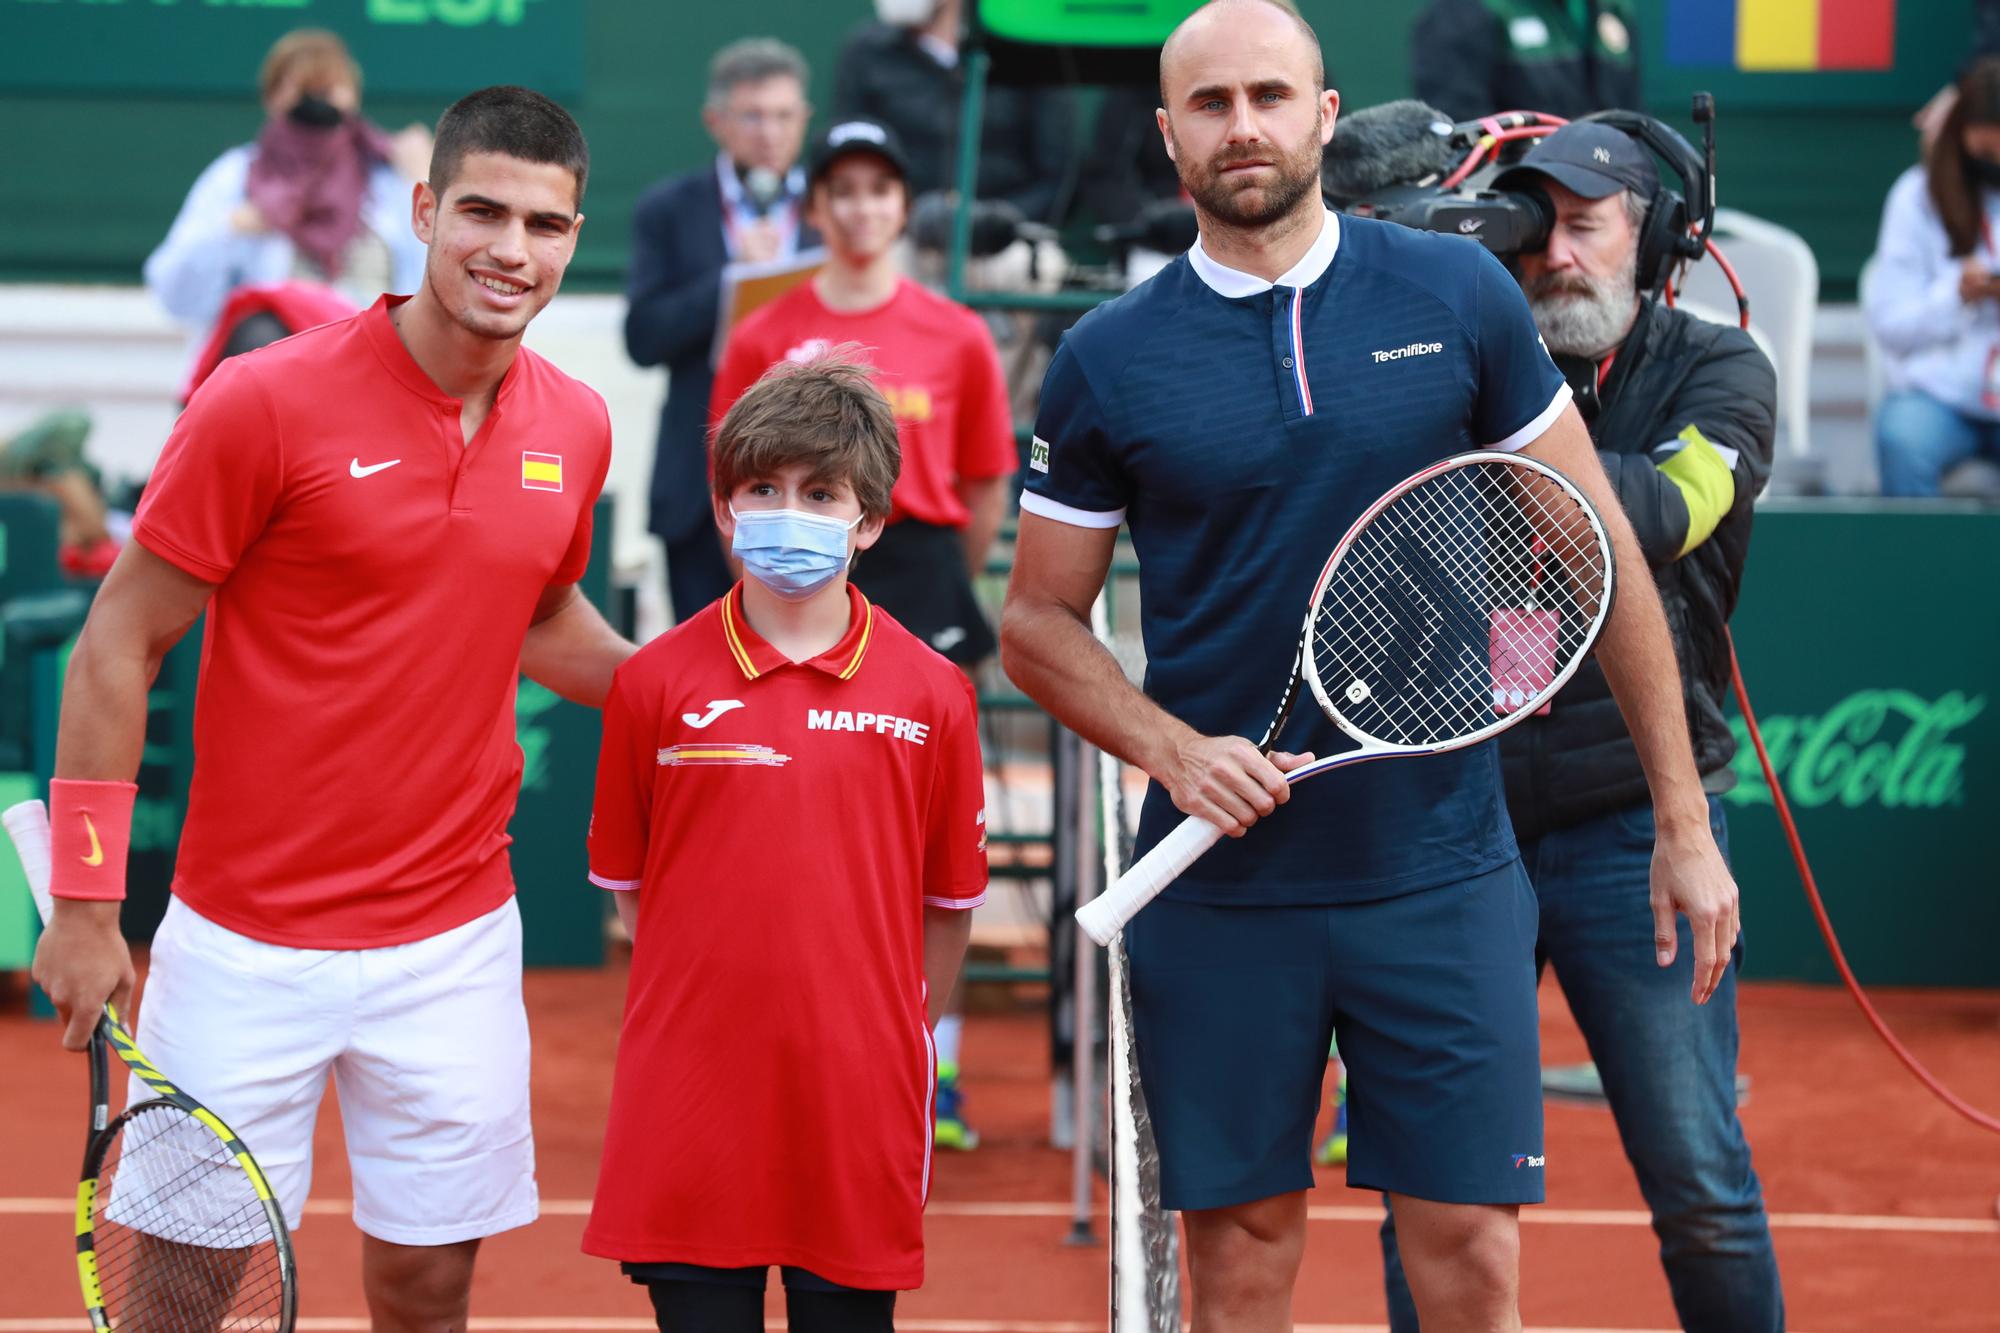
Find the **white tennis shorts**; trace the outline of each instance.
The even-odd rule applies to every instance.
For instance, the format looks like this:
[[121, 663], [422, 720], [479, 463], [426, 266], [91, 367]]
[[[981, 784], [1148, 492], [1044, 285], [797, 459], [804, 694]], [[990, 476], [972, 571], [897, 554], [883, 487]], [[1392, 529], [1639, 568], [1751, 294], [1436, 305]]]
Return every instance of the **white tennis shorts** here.
[[[314, 1125], [329, 1072], [337, 1090], [353, 1179], [355, 1225], [366, 1234], [392, 1243], [434, 1246], [478, 1238], [528, 1224], [538, 1215], [529, 1097], [530, 1044], [522, 993], [521, 919], [514, 900], [480, 918], [427, 940], [370, 950], [306, 950], [255, 941], [204, 918], [175, 897], [155, 937], [136, 1038], [153, 1063], [229, 1124], [263, 1167], [290, 1227], [299, 1227], [311, 1180]], [[135, 1078], [129, 1096], [148, 1095]]]

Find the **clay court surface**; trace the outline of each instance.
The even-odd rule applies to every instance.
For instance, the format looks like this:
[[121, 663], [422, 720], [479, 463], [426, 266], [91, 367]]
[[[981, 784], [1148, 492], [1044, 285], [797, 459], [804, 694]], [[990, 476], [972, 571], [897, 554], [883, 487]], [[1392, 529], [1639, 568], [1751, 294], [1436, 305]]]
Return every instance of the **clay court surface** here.
[[[1769, 1203], [1796, 1333], [1989, 1333], [2000, 1328], [2000, 1136], [1979, 1131], [1936, 1102], [1892, 1061], [1841, 991], [1755, 984], [1742, 993], [1743, 1065], [1754, 1083], [1744, 1114]], [[986, 1141], [975, 1154], [940, 1157], [928, 1220], [929, 1284], [899, 1302], [898, 1325], [909, 1333], [1080, 1333], [1105, 1327], [1106, 1249], [1068, 1246], [1070, 1156], [1047, 1147], [1048, 1075], [1044, 1018], [1030, 990], [989, 997], [964, 1038], [969, 1108]], [[617, 964], [601, 972], [535, 971], [526, 983], [536, 1042], [535, 1093], [543, 1215], [536, 1225], [487, 1242], [471, 1319], [474, 1331], [651, 1329], [644, 1295], [577, 1247], [594, 1181], [625, 969]], [[1524, 1316], [1532, 1330], [1661, 1330], [1676, 1327], [1650, 1230], [1605, 1111], [1553, 1104], [1549, 1109], [1547, 1206], [1524, 1210]], [[83, 1133], [84, 1063], [58, 1050], [52, 1025], [28, 1019], [18, 984], [0, 1014], [0, 1060], [7, 1072], [0, 1127], [0, 1333], [85, 1329], [75, 1291], [69, 1218]], [[1373, 1198], [1344, 1188], [1338, 1171], [1321, 1172], [1296, 1310], [1299, 1328], [1320, 1333], [1383, 1328]], [[320, 1123], [314, 1196], [299, 1237], [303, 1330], [366, 1330], [340, 1131], [330, 1103]], [[1977, 1106], [2000, 1110], [2000, 997], [1991, 993], [1891, 992], [1878, 998], [1887, 1015], [1930, 1066]], [[1585, 1057], [1558, 990], [1543, 988], [1545, 1057], [1554, 1064]], [[813, 1133], [811, 1107], [799, 1107], [798, 1134]]]

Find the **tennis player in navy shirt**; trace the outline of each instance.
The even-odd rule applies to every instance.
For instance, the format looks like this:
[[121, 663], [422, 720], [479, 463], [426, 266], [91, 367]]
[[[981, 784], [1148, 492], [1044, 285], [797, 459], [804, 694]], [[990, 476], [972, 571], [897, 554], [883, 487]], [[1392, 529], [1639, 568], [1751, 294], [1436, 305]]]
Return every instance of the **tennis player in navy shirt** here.
[[[1338, 110], [1311, 27], [1273, 0], [1215, 0], [1186, 19], [1162, 48], [1160, 129], [1201, 220], [1198, 245], [1139, 288], [1093, 311], [1066, 336], [1044, 384], [1001, 640], [1007, 673], [1067, 726], [1151, 774], [1140, 850], [1189, 813], [1232, 833], [1127, 927], [1140, 1071], [1160, 1144], [1164, 1203], [1184, 1214], [1198, 1330], [1285, 1329], [1303, 1244], [1312, 1129], [1333, 1029], [1350, 1072], [1350, 1186], [1388, 1193], [1425, 1333], [1518, 1329], [1518, 1206], [1544, 1197], [1534, 957], [1537, 907], [1510, 834], [1494, 746], [1349, 768], [1289, 792], [1283, 772], [1345, 743], [1317, 711], [1300, 708], [1268, 758], [1254, 747], [1288, 678], [1303, 607], [1334, 539], [1387, 487], [1432, 461], [1474, 447], [1524, 451], [1564, 471], [1596, 502], [1626, 569], [1646, 567], [1514, 280], [1477, 244], [1326, 212], [1316, 185]], [[1697, 956], [1694, 1003], [1719, 982], [1737, 932], [1737, 890], [1713, 841], [1686, 730], [1675, 659], [1651, 581], [1624, 579], [1598, 654], [1643, 756], [1659, 821], [1652, 893], [1691, 917]], [[1137, 552], [1148, 671], [1143, 692], [1131, 686], [1087, 626], [1123, 523]]]

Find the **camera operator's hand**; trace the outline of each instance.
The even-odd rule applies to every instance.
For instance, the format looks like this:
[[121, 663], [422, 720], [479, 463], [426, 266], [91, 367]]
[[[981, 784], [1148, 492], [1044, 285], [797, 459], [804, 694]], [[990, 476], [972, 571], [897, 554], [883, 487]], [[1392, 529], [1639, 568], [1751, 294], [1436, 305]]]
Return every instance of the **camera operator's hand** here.
[[1962, 263], [1960, 273], [1959, 292], [1962, 303], [1968, 304], [1987, 299], [2000, 298], [2000, 277], [1988, 270], [1982, 261], [1974, 256], [1968, 256]]

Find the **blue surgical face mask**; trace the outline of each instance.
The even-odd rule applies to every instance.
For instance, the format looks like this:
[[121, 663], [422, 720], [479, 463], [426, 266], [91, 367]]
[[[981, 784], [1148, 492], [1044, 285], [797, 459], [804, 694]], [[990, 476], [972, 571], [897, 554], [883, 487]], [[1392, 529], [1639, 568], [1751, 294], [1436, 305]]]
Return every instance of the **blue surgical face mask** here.
[[860, 516], [847, 524], [836, 518], [792, 509], [737, 511], [732, 504], [729, 511], [736, 522], [731, 552], [744, 562], [745, 572], [785, 601], [802, 601], [820, 591], [848, 567], [848, 535], [862, 520]]

